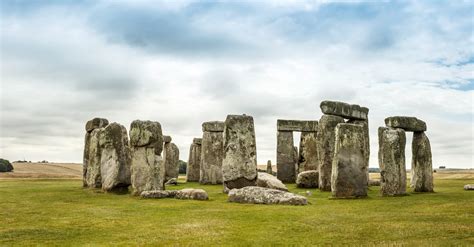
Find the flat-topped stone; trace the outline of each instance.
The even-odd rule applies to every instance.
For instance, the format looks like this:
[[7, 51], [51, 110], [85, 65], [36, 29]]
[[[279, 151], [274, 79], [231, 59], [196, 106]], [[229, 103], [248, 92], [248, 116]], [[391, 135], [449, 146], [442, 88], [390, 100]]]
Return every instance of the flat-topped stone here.
[[171, 136], [165, 135], [163, 135], [163, 142], [166, 143], [170, 143], [172, 140]]
[[369, 109], [355, 104], [350, 104], [342, 102], [334, 101], [322, 101], [320, 105], [321, 110], [324, 114], [340, 116], [349, 119], [365, 120], [369, 117], [368, 116]]
[[201, 145], [202, 143], [202, 138], [194, 138], [193, 140], [193, 144]]
[[208, 122], [204, 122], [202, 125], [202, 131], [205, 132], [223, 132], [224, 130], [224, 122], [222, 121], [210, 121]]
[[385, 123], [387, 127], [398, 128], [404, 129], [406, 131], [410, 131], [417, 132], [426, 131], [427, 127], [425, 122], [415, 117], [401, 116], [393, 116], [385, 119]]
[[474, 184], [467, 184], [464, 186], [464, 190], [474, 190]]
[[275, 189], [284, 191], [288, 191], [288, 188], [279, 180], [274, 176], [270, 174], [261, 172], [258, 172], [257, 181], [256, 183], [258, 187], [261, 187]]
[[249, 186], [239, 189], [234, 189], [230, 190], [228, 200], [230, 202], [242, 203], [259, 204], [272, 204], [295, 205], [307, 205], [307, 198], [302, 196], [298, 195], [292, 193], [279, 190], [267, 188], [253, 186]]
[[91, 132], [92, 130], [100, 128], [105, 127], [109, 124], [108, 120], [104, 118], [93, 118], [93, 119], [88, 121], [85, 126], [85, 128], [87, 132]]
[[278, 119], [277, 122], [277, 130], [280, 131], [292, 131], [311, 132], [316, 132], [318, 127], [318, 121], [304, 120], [288, 120]]

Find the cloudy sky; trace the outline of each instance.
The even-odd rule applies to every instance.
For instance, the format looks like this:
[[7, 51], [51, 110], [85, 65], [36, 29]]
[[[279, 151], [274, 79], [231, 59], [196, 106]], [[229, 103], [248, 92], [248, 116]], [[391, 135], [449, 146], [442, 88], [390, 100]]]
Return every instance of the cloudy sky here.
[[[256, 125], [258, 161], [261, 165], [270, 159], [275, 163], [276, 137], [276, 119], [320, 119], [319, 103], [323, 100], [336, 100], [359, 104], [369, 108], [371, 140], [371, 167], [377, 167], [377, 130], [386, 116], [401, 115], [415, 116], [427, 122], [433, 153], [433, 166], [473, 168], [474, 158], [474, 33], [474, 4], [469, 1], [428, 1], [384, 3], [380, 2], [252, 1], [12, 1], [1, 1], [1, 19], [0, 156], [12, 160], [18, 159], [81, 162], [86, 120], [99, 116], [129, 126], [134, 119], [155, 120], [161, 123], [165, 134], [171, 135], [181, 151], [180, 159], [186, 160], [193, 137], [201, 136], [201, 122], [213, 120], [224, 120], [227, 114], [247, 114], [253, 116]], [[411, 137], [407, 134], [407, 167], [410, 167]]]

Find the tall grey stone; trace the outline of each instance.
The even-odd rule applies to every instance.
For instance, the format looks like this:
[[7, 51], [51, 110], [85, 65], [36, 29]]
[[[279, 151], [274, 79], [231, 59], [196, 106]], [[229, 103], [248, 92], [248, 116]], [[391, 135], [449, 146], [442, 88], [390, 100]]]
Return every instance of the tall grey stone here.
[[271, 165], [271, 160], [269, 160], [267, 161], [267, 165], [266, 172], [269, 174], [273, 174], [272, 163]]
[[433, 179], [432, 160], [432, 156], [430, 143], [428, 138], [424, 132], [414, 132], [413, 136], [412, 145], [412, 172], [411, 185], [415, 192], [433, 192]]
[[163, 190], [165, 181], [165, 165], [161, 153], [163, 149], [163, 139], [161, 126], [159, 122], [135, 120], [131, 123], [130, 132], [131, 160], [131, 180], [133, 192], [134, 195], [140, 195], [141, 191], [154, 190]]
[[291, 183], [295, 182], [296, 177], [295, 166], [295, 158], [293, 142], [293, 132], [289, 131], [277, 131], [277, 155], [276, 159], [277, 165], [277, 178], [285, 183]]
[[255, 186], [257, 177], [257, 158], [255, 132], [253, 117], [245, 115], [228, 115], [225, 121], [224, 134], [224, 156], [222, 168], [224, 186], [224, 190], [238, 188], [242, 188], [246, 186]]
[[331, 184], [332, 162], [334, 154], [335, 134], [335, 130], [338, 123], [344, 123], [344, 119], [339, 116], [327, 115], [323, 115], [319, 121], [317, 135], [317, 152], [319, 160], [319, 186], [318, 186], [321, 191], [331, 191]]
[[198, 182], [200, 178], [200, 173], [201, 153], [201, 149], [202, 139], [200, 138], [194, 138], [192, 143], [190, 147], [190, 149], [187, 167], [186, 176], [186, 181], [189, 182]]
[[415, 132], [426, 131], [427, 129], [426, 124], [424, 121], [420, 120], [415, 117], [399, 116], [393, 116], [385, 119], [385, 123], [387, 127], [398, 128], [404, 129], [406, 131], [411, 131]]
[[295, 176], [294, 182], [296, 181], [296, 177], [299, 172], [298, 153], [298, 147], [296, 146], [294, 146], [293, 149], [294, 166], [294, 170]]
[[364, 127], [357, 124], [341, 123], [337, 125], [336, 130], [334, 156], [332, 163], [331, 190], [333, 198], [350, 198], [363, 197], [367, 196], [368, 181], [367, 176], [367, 165], [365, 161], [364, 144]]
[[378, 131], [379, 145], [379, 153], [378, 153], [381, 178], [381, 188], [380, 193], [385, 196], [402, 195], [406, 194], [406, 174], [405, 155], [406, 135], [404, 129], [395, 129], [383, 127], [379, 127]]
[[[366, 120], [348, 120], [347, 123], [359, 124], [359, 125], [363, 126], [364, 130], [364, 150], [365, 152], [364, 153], [365, 161], [367, 165], [367, 167], [369, 167], [370, 151], [370, 143], [369, 130], [369, 126], [368, 119]], [[367, 175], [368, 181], [366, 182], [369, 182], [369, 172], [367, 168]]]
[[128, 136], [126, 128], [118, 123], [111, 123], [103, 129], [100, 139], [101, 153], [101, 162], [100, 169], [102, 189], [105, 191], [127, 191], [128, 187], [131, 183], [131, 161]]
[[299, 158], [299, 172], [311, 170], [319, 170], [319, 162], [317, 150], [317, 142], [316, 131], [314, 132], [302, 132], [300, 137]]
[[[85, 136], [83, 158], [83, 187], [89, 187], [100, 188], [100, 158], [101, 152], [99, 146], [98, 138], [99, 132], [97, 131], [92, 135], [93, 130], [98, 129], [102, 129], [108, 125], [108, 120], [104, 118], [94, 118], [94, 119], [87, 121], [85, 127], [86, 132]], [[93, 175], [91, 174], [87, 175], [89, 169], [95, 174]], [[94, 135], [94, 142], [90, 142], [93, 137]], [[94, 147], [90, 148], [92, 144]]]
[[322, 101], [320, 105], [321, 110], [324, 114], [340, 116], [344, 118], [350, 119], [367, 120], [368, 118], [368, 113], [369, 109], [365, 107], [362, 107], [358, 105], [335, 101]]
[[200, 180], [199, 180], [201, 184], [222, 184], [222, 162], [224, 154], [223, 138], [224, 122], [216, 121], [211, 122], [206, 122], [202, 124], [203, 134], [201, 150]]
[[179, 175], [179, 150], [176, 144], [171, 142], [165, 142], [164, 146], [163, 157], [165, 165], [165, 181], [168, 181], [173, 178], [177, 179]]

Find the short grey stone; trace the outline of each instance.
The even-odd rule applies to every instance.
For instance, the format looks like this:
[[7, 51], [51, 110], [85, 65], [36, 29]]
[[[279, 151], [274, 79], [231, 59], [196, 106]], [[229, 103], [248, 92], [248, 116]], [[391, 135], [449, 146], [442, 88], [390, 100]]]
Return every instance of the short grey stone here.
[[318, 183], [319, 177], [319, 172], [316, 170], [307, 170], [309, 171], [304, 171], [298, 174], [296, 182], [297, 187], [300, 188], [318, 188], [319, 182]]
[[420, 120], [415, 117], [399, 116], [393, 116], [385, 119], [385, 123], [387, 127], [398, 128], [404, 129], [406, 131], [411, 131], [415, 132], [426, 131], [427, 129], [426, 123], [424, 121]]
[[465, 185], [464, 186], [464, 190], [474, 190], [474, 184], [467, 184]]
[[201, 138], [194, 138], [193, 142], [190, 146], [189, 156], [187, 165], [186, 176], [186, 181], [189, 182], [198, 182], [200, 178], [200, 174], [201, 152]]
[[259, 187], [254, 186], [250, 186], [239, 189], [233, 189], [229, 191], [228, 196], [228, 201], [231, 202], [241, 203], [260, 204], [272, 204], [295, 205], [306, 205], [307, 201], [306, 197], [301, 196], [292, 193], [279, 190]]
[[274, 176], [270, 174], [261, 172], [258, 172], [258, 175], [256, 184], [258, 187], [262, 187], [280, 190], [284, 191], [288, 191], [288, 188], [279, 180]]
[[186, 188], [186, 189], [179, 190], [177, 191], [175, 196], [173, 196], [177, 199], [183, 199], [202, 200], [208, 200], [208, 196], [207, 192], [201, 189]]
[[336, 128], [335, 146], [334, 157], [332, 163], [331, 190], [333, 198], [351, 198], [366, 197], [368, 185], [367, 171], [368, 167], [365, 161], [364, 140], [365, 139], [363, 126], [357, 124], [339, 123]]
[[368, 119], [368, 115], [369, 109], [355, 104], [350, 104], [342, 102], [334, 101], [322, 101], [320, 105], [321, 110], [325, 114], [340, 116], [344, 118], [351, 119], [355, 119], [364, 120]]
[[165, 184], [166, 185], [178, 185], [178, 183], [177, 178], [172, 178], [168, 180]]
[[381, 185], [381, 181], [379, 180], [375, 180], [369, 179], [369, 181], [368, 185], [371, 186], [379, 186]]
[[167, 181], [173, 178], [177, 179], [179, 175], [179, 154], [180, 156], [179, 150], [176, 144], [172, 143], [165, 143], [164, 146], [163, 156], [165, 165], [165, 181]]
[[379, 143], [379, 163], [381, 178], [381, 188], [380, 193], [384, 196], [402, 195], [406, 194], [406, 174], [405, 155], [406, 135], [404, 129], [395, 129], [383, 127], [379, 127], [378, 131]]
[[271, 160], [268, 160], [267, 163], [266, 172], [269, 174], [273, 174], [273, 172]]

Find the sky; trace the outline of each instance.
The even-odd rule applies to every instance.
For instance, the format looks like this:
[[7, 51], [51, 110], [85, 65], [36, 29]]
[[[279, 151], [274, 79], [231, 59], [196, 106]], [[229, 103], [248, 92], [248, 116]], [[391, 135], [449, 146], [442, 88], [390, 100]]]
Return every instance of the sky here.
[[[319, 105], [322, 100], [337, 100], [368, 107], [371, 150], [370, 167], [378, 167], [377, 153], [378, 149], [377, 128], [384, 125], [384, 118], [398, 115], [415, 116], [427, 123], [433, 156], [433, 168], [443, 165], [449, 168], [474, 168], [474, 4], [470, 1], [398, 1], [394, 2], [272, 1], [74, 1], [6, 1], [1, 1], [0, 38], [0, 157], [12, 160], [46, 160], [56, 162], [82, 162], [86, 121], [94, 117], [103, 117], [128, 127], [134, 119], [160, 121], [164, 134], [171, 136], [180, 149], [180, 159], [187, 161], [192, 138], [202, 136], [201, 123], [207, 121], [224, 120], [228, 114], [245, 114], [253, 116], [255, 122], [258, 164], [265, 164], [269, 160], [276, 164], [276, 119], [318, 120], [322, 115]], [[407, 168], [411, 167], [411, 134], [407, 133], [406, 156]], [[299, 135], [295, 134], [295, 146]]]

